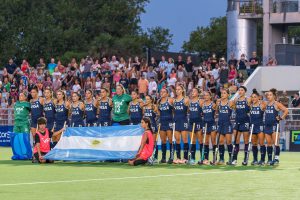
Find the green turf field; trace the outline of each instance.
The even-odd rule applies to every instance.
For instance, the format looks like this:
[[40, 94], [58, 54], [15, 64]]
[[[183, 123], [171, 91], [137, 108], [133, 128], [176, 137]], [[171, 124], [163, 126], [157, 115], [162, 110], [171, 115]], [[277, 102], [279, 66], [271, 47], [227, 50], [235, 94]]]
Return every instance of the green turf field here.
[[33, 164], [29, 161], [10, 161], [10, 148], [0, 148], [0, 200], [21, 199], [62, 199], [66, 200], [83, 199], [244, 199], [300, 199], [300, 153], [282, 153], [280, 166], [276, 167], [249, 167], [238, 166], [234, 167], [222, 166], [207, 166], [163, 165], [131, 167], [126, 164], [116, 163], [68, 163], [58, 162], [54, 164]]

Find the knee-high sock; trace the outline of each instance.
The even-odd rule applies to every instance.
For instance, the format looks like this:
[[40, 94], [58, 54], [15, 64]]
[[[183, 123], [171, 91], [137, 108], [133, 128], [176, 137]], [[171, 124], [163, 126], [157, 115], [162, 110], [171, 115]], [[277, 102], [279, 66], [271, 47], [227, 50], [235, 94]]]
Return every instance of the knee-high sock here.
[[158, 145], [156, 145], [156, 147], [154, 157], [156, 160], [158, 157]]
[[245, 144], [244, 153], [244, 162], [246, 160], [248, 152], [249, 144]]
[[234, 145], [231, 144], [227, 145], [227, 147], [229, 158], [230, 161], [232, 157], [232, 152], [233, 146]]
[[181, 159], [181, 145], [180, 144], [176, 144], [176, 151], [177, 159]]
[[258, 150], [257, 146], [252, 146], [253, 156], [253, 160], [256, 161], [257, 161]]
[[204, 159], [202, 158], [203, 144], [198, 145], [201, 147], [199, 147], [200, 153], [200, 160]]
[[268, 162], [269, 161], [273, 160], [272, 159], [273, 147], [271, 146], [267, 146]]
[[265, 159], [266, 151], [266, 146], [264, 145], [260, 147], [261, 157], [261, 161], [263, 161], [264, 163]]
[[239, 149], [239, 144], [236, 144], [235, 147], [234, 151], [233, 160], [237, 160], [238, 154], [240, 147]]
[[224, 157], [225, 147], [224, 145], [219, 145], [219, 146], [220, 160], [224, 161]]
[[206, 160], [209, 160], [209, 145], [204, 145], [204, 156]]
[[184, 143], [184, 159], [186, 159], [187, 161], [188, 157], [189, 145], [188, 143]]
[[192, 144], [191, 149], [191, 159], [195, 160], [196, 146], [196, 144]]
[[161, 146], [162, 154], [162, 159], [166, 159], [166, 144], [162, 144]]
[[275, 155], [275, 159], [278, 160], [279, 160], [280, 150], [280, 146], [275, 146], [275, 151], [276, 149]]

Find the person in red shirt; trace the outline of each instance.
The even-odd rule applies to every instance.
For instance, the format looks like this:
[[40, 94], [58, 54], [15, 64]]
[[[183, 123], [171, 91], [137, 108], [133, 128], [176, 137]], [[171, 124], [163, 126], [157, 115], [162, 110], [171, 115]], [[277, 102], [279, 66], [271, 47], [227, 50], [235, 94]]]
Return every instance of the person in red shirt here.
[[134, 159], [128, 161], [128, 164], [134, 166], [146, 164], [148, 160], [152, 155], [154, 148], [154, 143], [153, 132], [151, 128], [151, 122], [149, 118], [145, 117], [141, 120], [141, 127], [145, 130], [143, 135], [142, 138], [140, 147]]
[[54, 161], [46, 160], [45, 160], [43, 156], [45, 156], [50, 150], [50, 144], [52, 135], [52, 131], [49, 131], [46, 127], [47, 120], [43, 117], [40, 117], [37, 121], [38, 126], [38, 130], [36, 132], [34, 140], [35, 140], [35, 144], [33, 152], [34, 153], [33, 162], [46, 163], [51, 163]]

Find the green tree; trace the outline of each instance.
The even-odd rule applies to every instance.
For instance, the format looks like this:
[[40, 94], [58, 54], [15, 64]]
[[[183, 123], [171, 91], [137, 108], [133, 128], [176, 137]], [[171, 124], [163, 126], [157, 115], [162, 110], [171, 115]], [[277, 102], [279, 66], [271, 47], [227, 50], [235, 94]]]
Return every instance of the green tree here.
[[171, 34], [169, 29], [158, 26], [156, 27], [147, 29], [146, 37], [148, 38], [147, 47], [157, 51], [166, 51], [170, 48], [168, 47], [173, 44], [172, 41], [173, 34]]
[[209, 26], [205, 27], [197, 27], [197, 29], [196, 30], [191, 32], [190, 36], [189, 41], [185, 41], [182, 47], [182, 48], [185, 52], [189, 52], [202, 54], [202, 52], [215, 52], [218, 56], [222, 56], [225, 55], [226, 51], [227, 33], [227, 22], [226, 17], [220, 17], [218, 18], [211, 18]]
[[111, 1], [103, 0], [63, 0], [59, 1], [51, 0], [3, 0], [0, 5], [0, 37], [1, 41], [0, 46], [0, 60], [3, 65], [9, 57], [15, 57], [20, 60], [26, 58], [32, 63], [36, 63], [39, 57], [44, 57], [48, 59], [53, 56], [58, 58], [67, 59], [72, 55], [77, 56], [89, 54], [95, 56], [110, 55], [116, 53], [124, 55], [142, 53], [142, 47], [145, 42], [141, 33], [140, 22], [140, 14], [144, 12], [144, 7], [148, 0], [115, 0]]

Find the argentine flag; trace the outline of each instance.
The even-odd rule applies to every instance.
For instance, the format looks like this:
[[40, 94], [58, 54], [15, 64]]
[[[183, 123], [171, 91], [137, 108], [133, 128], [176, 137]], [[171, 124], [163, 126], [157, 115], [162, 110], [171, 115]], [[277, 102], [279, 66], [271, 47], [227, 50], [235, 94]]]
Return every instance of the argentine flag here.
[[65, 132], [56, 146], [45, 157], [45, 159], [54, 160], [77, 161], [96, 161], [107, 160], [130, 159], [134, 158], [139, 148], [142, 136], [144, 130], [138, 125], [130, 125], [128, 126], [120, 126], [98, 127], [85, 127], [67, 128]]

